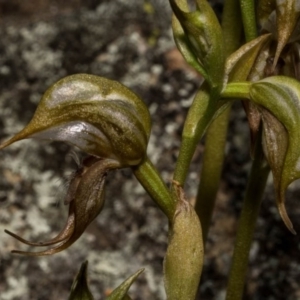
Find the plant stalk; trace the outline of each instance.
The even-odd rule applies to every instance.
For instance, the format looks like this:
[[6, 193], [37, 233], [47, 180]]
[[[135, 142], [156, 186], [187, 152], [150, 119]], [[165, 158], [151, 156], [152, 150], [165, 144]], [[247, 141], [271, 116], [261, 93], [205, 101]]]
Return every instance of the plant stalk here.
[[196, 201], [195, 208], [201, 222], [203, 240], [205, 244], [208, 233], [210, 223], [215, 203], [216, 195], [218, 190], [225, 153], [224, 148], [225, 148], [227, 133], [228, 123], [231, 107], [229, 106], [209, 127], [206, 135], [204, 156], [203, 157], [203, 161], [201, 174]]
[[[255, 147], [254, 159], [247, 186], [241, 214], [240, 216], [232, 263], [231, 269], [229, 275], [226, 300], [238, 300], [243, 298], [243, 292], [248, 264], [249, 254], [259, 210], [270, 169], [264, 160], [261, 141], [262, 135], [260, 130]], [[240, 4], [246, 40], [248, 42], [256, 38], [257, 36], [257, 31], [255, 13], [255, 7], [254, 0], [240, 0]], [[236, 93], [239, 89], [235, 90], [233, 85], [227, 91], [234, 92]], [[246, 86], [245, 91], [245, 97], [241, 96], [242, 98], [246, 98], [249, 93]], [[230, 92], [226, 95], [230, 97]]]
[[254, 159], [248, 182], [241, 214], [239, 219], [237, 235], [235, 243], [234, 251], [231, 269], [229, 275], [229, 281], [228, 283], [226, 300], [236, 300], [243, 299], [244, 284], [248, 265], [248, 258], [258, 215], [260, 206], [270, 169], [263, 157], [261, 141], [261, 133], [259, 138], [257, 139]]
[[[204, 244], [206, 240], [210, 223], [221, 176], [223, 165], [228, 124], [231, 107], [229, 106], [222, 114], [213, 121], [208, 129], [206, 137], [202, 168], [200, 178], [200, 182], [196, 199], [196, 204], [195, 209], [201, 221]], [[239, 47], [241, 34], [242, 24], [240, 13], [239, 0], [227, 0], [224, 4], [224, 9], [222, 19], [222, 24], [224, 40], [226, 41], [225, 48], [226, 56], [228, 56]]]
[[239, 0], [225, 0], [224, 5], [222, 19], [222, 23], [223, 35], [225, 42], [226, 40], [225, 47], [225, 51], [227, 56], [234, 52], [240, 45], [240, 39], [242, 31], [242, 24], [241, 13], [240, 9]]
[[226, 88], [225, 89], [221, 94], [222, 99], [223, 98], [236, 99], [245, 99], [249, 100], [250, 96], [250, 94], [251, 82], [247, 81], [248, 82], [235, 82], [227, 84]]
[[179, 185], [184, 186], [185, 181], [188, 174], [189, 167], [193, 157], [197, 145], [203, 136], [212, 120], [217, 108], [217, 103], [219, 100], [219, 91], [215, 91], [211, 89], [206, 82], [205, 82], [198, 91], [195, 96], [186, 118], [183, 130], [181, 143], [178, 157], [174, 173], [174, 179]]
[[254, 0], [240, 0], [240, 5], [243, 23], [246, 41], [248, 42], [256, 38], [257, 36], [257, 30], [255, 12], [255, 5]]
[[155, 167], [147, 157], [141, 164], [137, 166], [132, 168], [134, 174], [138, 180], [142, 185], [147, 192], [153, 199], [165, 214], [171, 222], [175, 213], [176, 205], [176, 200], [174, 200], [171, 193], [162, 179], [159, 173]]

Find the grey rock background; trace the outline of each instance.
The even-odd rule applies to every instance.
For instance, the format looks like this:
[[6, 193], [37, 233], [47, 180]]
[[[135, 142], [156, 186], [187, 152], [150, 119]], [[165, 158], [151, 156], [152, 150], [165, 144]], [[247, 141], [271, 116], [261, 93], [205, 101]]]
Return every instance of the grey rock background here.
[[[167, 1], [77, 0], [63, 1], [36, 0], [30, 1], [0, 0], [0, 139], [4, 140], [18, 131], [29, 121], [43, 93], [52, 83], [69, 74], [84, 72], [104, 76], [121, 81], [140, 95], [148, 105], [153, 119], [153, 127], [148, 152], [151, 159], [161, 172], [164, 179], [170, 183], [178, 151], [183, 121], [200, 79], [184, 62], [174, 46], [170, 29], [170, 11]], [[78, 167], [72, 157], [74, 149], [61, 143], [48, 144], [27, 140], [15, 144], [0, 152], [0, 300], [55, 300], [66, 299], [74, 277], [82, 262], [88, 259], [90, 284], [96, 300], [101, 299], [123, 280], [142, 266], [147, 269], [130, 290], [133, 299], [165, 299], [162, 278], [162, 263], [167, 244], [167, 221], [132, 175], [130, 170], [117, 171], [109, 175], [105, 208], [80, 239], [69, 249], [50, 257], [34, 258], [11, 255], [10, 249], [29, 249], [3, 232], [6, 228], [28, 239], [36, 241], [47, 240], [63, 227], [68, 209], [63, 204], [64, 193], [70, 176]], [[236, 105], [233, 110], [228, 139], [227, 154], [220, 191], [207, 248], [204, 272], [200, 289], [202, 299], [224, 299], [226, 283], [243, 192], [250, 166], [249, 157], [249, 139], [246, 119], [240, 106]], [[288, 233], [279, 217], [273, 198], [271, 178], [263, 204], [251, 252], [245, 299], [300, 299], [300, 289], [299, 238]], [[300, 231], [299, 184], [295, 183], [289, 188], [287, 205], [296, 230]], [[191, 168], [186, 188], [187, 195], [193, 202], [204, 145], [199, 144]], [[75, 151], [80, 158], [84, 155]]]

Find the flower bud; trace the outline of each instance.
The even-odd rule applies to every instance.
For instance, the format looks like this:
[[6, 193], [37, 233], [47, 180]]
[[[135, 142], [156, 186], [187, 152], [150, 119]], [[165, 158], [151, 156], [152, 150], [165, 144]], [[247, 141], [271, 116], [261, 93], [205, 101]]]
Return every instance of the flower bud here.
[[130, 166], [138, 164], [145, 157], [151, 126], [150, 116], [146, 106], [138, 96], [120, 83], [94, 75], [77, 74], [63, 78], [48, 89], [44, 95], [31, 121], [22, 131], [0, 146], [0, 150], [16, 141], [28, 138], [35, 138], [48, 140], [63, 141], [75, 146], [89, 154], [101, 158], [108, 158], [119, 162], [120, 166]]
[[170, 3], [175, 16], [173, 23], [174, 38], [178, 48], [188, 63], [195, 67], [208, 81], [212, 87], [222, 87], [222, 83], [224, 71], [225, 57], [223, 49], [224, 47], [224, 41], [221, 27], [215, 14], [209, 3], [205, 0], [196, 0], [197, 9], [194, 12], [184, 11], [187, 6], [183, 1], [175, 0], [170, 0]]

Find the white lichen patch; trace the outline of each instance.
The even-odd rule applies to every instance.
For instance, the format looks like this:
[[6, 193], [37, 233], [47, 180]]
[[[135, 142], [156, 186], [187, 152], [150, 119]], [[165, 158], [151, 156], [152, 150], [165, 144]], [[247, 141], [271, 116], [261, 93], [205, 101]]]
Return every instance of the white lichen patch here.
[[26, 276], [14, 277], [12, 276], [7, 278], [8, 290], [1, 293], [0, 298], [2, 300], [21, 299], [25, 299], [24, 297], [28, 292], [28, 282]]

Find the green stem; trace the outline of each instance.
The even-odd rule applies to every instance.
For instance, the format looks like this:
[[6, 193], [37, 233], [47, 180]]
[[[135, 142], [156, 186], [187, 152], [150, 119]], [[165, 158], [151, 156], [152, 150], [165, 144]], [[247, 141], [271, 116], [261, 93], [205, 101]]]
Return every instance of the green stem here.
[[243, 23], [246, 40], [248, 42], [256, 38], [257, 36], [257, 30], [255, 12], [255, 5], [254, 0], [240, 0], [240, 5], [242, 16]]
[[222, 99], [223, 98], [242, 99], [248, 99], [250, 98], [250, 94], [251, 82], [234, 82], [228, 84], [225, 89], [221, 94]]
[[229, 280], [227, 290], [227, 295], [226, 300], [237, 300], [242, 299], [243, 295], [244, 285], [247, 270], [249, 253], [254, 232], [257, 217], [262, 199], [263, 193], [269, 173], [269, 168], [263, 158], [261, 142], [261, 138], [258, 138], [256, 145], [254, 160], [250, 174], [243, 205], [239, 221], [237, 234], [234, 251], [232, 264], [229, 276]]
[[239, 0], [225, 0], [222, 18], [223, 35], [225, 43], [225, 51], [227, 56], [234, 52], [240, 45], [240, 40], [242, 29], [241, 10], [240, 12]]
[[209, 227], [217, 193], [222, 169], [224, 159], [225, 151], [224, 151], [226, 140], [229, 116], [230, 112], [230, 105], [209, 127], [206, 135], [205, 150], [203, 157], [203, 163], [196, 201], [195, 209], [201, 221], [203, 240], [205, 243], [207, 236]]
[[[207, 132], [205, 144], [205, 149], [203, 157], [203, 163], [200, 177], [201, 181], [198, 190], [195, 209], [200, 219], [203, 233], [203, 238], [204, 244], [206, 240], [217, 193], [218, 189], [223, 165], [227, 132], [230, 110], [230, 105], [226, 110], [211, 123]], [[222, 19], [223, 36], [225, 41], [225, 54], [228, 56], [239, 47], [240, 43], [241, 29], [242, 28], [240, 14], [239, 0], [226, 0], [224, 4], [224, 9]]]
[[213, 118], [217, 108], [217, 103], [219, 99], [219, 91], [217, 93], [210, 89], [209, 85], [205, 82], [198, 91], [189, 110], [188, 114], [185, 121], [179, 153], [174, 173], [174, 179], [179, 185], [183, 186], [185, 182], [188, 172], [189, 167], [197, 145], [202, 137], [208, 126]]
[[174, 215], [176, 207], [176, 202], [173, 198], [171, 193], [162, 179], [156, 168], [147, 157], [141, 164], [137, 166], [132, 168], [134, 174], [140, 183], [161, 209], [165, 213], [169, 220], [173, 220]]

